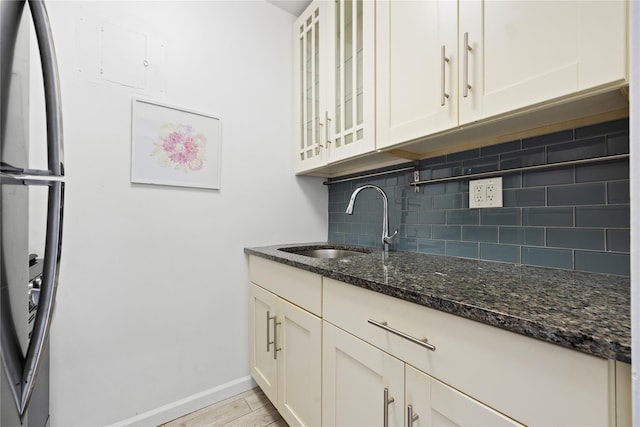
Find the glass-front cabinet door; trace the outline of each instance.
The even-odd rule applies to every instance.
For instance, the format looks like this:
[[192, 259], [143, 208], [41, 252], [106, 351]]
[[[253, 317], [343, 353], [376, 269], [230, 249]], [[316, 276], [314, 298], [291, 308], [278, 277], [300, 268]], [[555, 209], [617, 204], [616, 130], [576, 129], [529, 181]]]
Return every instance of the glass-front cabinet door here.
[[374, 80], [375, 64], [374, 59], [375, 17], [373, 0], [315, 0], [295, 22], [294, 75], [295, 140], [294, 161], [296, 174], [306, 172], [322, 167], [327, 164], [369, 152], [375, 148], [375, 113]]
[[374, 45], [375, 39], [375, 15], [374, 2], [370, 0], [337, 0], [330, 3], [331, 29], [332, 41], [330, 84], [333, 88], [329, 93], [329, 105], [333, 110], [329, 117], [330, 141], [329, 158], [330, 162], [344, 159], [368, 152], [375, 148], [375, 129], [374, 125], [375, 115], [374, 81], [375, 61]]
[[294, 61], [296, 68], [294, 72], [294, 100], [295, 122], [294, 167], [296, 173], [311, 170], [326, 164], [326, 133], [324, 129], [327, 113], [326, 101], [327, 81], [327, 73], [326, 69], [327, 53], [326, 11], [328, 2], [321, 0], [315, 0], [296, 21], [294, 25], [295, 36]]

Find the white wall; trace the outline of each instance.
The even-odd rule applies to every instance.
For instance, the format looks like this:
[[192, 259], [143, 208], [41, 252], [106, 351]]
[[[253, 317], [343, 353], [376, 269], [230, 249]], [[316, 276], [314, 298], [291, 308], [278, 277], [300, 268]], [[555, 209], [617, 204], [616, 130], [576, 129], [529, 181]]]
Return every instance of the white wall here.
[[629, 48], [630, 56], [630, 177], [631, 215], [631, 288], [632, 368], [632, 384], [633, 426], [640, 426], [640, 379], [639, 375], [640, 367], [640, 219], [640, 153], [638, 143], [640, 136], [640, 3], [636, 1], [630, 1], [630, 44]]
[[[51, 426], [92, 426], [134, 422], [151, 426], [207, 401], [214, 401], [250, 386], [248, 375], [248, 328], [247, 265], [243, 247], [277, 243], [327, 240], [327, 192], [320, 179], [294, 176], [291, 165], [292, 127], [292, 16], [263, 1], [235, 1], [199, 2], [48, 2], [58, 56], [63, 92], [67, 184], [61, 276], [51, 344]], [[134, 94], [220, 116], [223, 122], [222, 189], [218, 191], [130, 184], [130, 152], [131, 100]], [[165, 42], [164, 74], [142, 91], [103, 81], [94, 73], [95, 59], [85, 50], [92, 41], [82, 31], [103, 20]]]

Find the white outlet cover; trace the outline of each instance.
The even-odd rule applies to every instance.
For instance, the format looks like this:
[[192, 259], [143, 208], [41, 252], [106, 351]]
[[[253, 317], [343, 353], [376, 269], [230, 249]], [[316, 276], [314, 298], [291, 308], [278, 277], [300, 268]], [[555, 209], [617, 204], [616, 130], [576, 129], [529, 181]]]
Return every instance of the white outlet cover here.
[[488, 208], [503, 207], [502, 181], [502, 177], [491, 178], [478, 180], [469, 180], [469, 208]]

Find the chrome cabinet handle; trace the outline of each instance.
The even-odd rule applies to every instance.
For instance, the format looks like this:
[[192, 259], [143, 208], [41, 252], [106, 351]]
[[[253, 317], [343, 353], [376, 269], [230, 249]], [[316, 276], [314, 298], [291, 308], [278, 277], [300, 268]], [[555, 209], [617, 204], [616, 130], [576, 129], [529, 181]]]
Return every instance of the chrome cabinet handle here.
[[407, 427], [413, 427], [413, 423], [418, 419], [419, 419], [419, 415], [415, 414], [414, 414], [412, 405], [408, 405], [407, 408]]
[[441, 106], [444, 106], [446, 98], [449, 98], [449, 94], [445, 90], [445, 71], [446, 73], [445, 67], [446, 63], [450, 60], [446, 57], [445, 46], [446, 45], [442, 45], [441, 50]]
[[320, 148], [324, 148], [324, 144], [322, 142], [322, 129], [324, 125], [323, 124], [320, 120], [317, 120], [317, 126], [316, 124], [317, 132], [316, 138], [317, 144]]
[[270, 341], [269, 339], [270, 335], [270, 329], [269, 322], [273, 319], [275, 319], [275, 316], [273, 317], [270, 316], [270, 311], [266, 311], [266, 327], [267, 331], [266, 335], [267, 349], [266, 348], [267, 354], [270, 350], [271, 343], [272, 344], [274, 344], [274, 341]]
[[388, 326], [386, 321], [380, 322], [370, 319], [369, 318], [368, 323], [369, 323], [380, 328], [384, 330], [392, 333], [408, 340], [414, 343], [424, 347], [432, 351], [436, 351], [436, 347], [428, 342], [427, 338], [421, 339], [416, 338], [396, 329], [392, 328]]
[[330, 139], [330, 125], [331, 119], [328, 114], [328, 111], [325, 111], [325, 115], [326, 131], [326, 138], [327, 148], [329, 143], [330, 145], [332, 142]]
[[389, 405], [395, 401], [394, 397], [389, 397], [389, 392], [388, 388], [384, 388], [383, 399], [384, 397], [383, 412], [383, 425], [384, 427], [388, 427], [389, 423], [389, 408], [388, 410]]
[[468, 97], [468, 91], [473, 87], [469, 84], [468, 73], [469, 62], [468, 55], [472, 48], [468, 42], [468, 32], [464, 32], [464, 38], [463, 45], [464, 43], [463, 68], [463, 97]]
[[277, 322], [276, 317], [275, 315], [274, 317], [270, 318], [273, 320], [274, 324], [274, 332], [273, 334], [274, 338], [273, 342], [274, 346], [274, 354], [273, 356], [274, 360], [277, 360], [277, 352], [281, 350], [281, 348], [278, 348], [277, 330], [277, 326], [282, 324], [280, 323], [282, 322]]

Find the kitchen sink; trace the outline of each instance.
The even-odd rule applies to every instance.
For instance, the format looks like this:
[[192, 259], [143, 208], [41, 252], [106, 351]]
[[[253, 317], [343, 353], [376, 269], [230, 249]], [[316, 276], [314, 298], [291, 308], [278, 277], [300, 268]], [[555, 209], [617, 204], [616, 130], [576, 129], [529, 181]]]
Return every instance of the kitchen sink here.
[[372, 252], [372, 250], [367, 248], [344, 247], [338, 246], [333, 247], [327, 246], [319, 246], [317, 247], [304, 247], [282, 248], [278, 249], [281, 251], [313, 258], [326, 259], [334, 259], [343, 258], [367, 254]]

